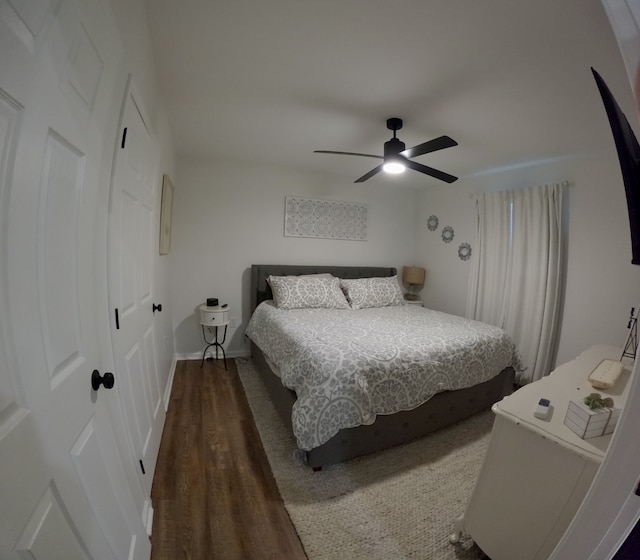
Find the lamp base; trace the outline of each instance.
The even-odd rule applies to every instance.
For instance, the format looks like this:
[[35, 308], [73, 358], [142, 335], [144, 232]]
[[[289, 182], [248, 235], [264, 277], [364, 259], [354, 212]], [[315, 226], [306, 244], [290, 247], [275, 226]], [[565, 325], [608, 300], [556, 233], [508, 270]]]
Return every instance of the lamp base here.
[[404, 294], [404, 299], [408, 301], [417, 301], [419, 298], [418, 294], [409, 292], [408, 292]]

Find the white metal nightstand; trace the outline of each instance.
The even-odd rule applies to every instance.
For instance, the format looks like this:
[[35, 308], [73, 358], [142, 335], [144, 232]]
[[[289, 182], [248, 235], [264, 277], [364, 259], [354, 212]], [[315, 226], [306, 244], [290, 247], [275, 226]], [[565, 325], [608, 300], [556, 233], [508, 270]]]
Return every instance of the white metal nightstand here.
[[[200, 321], [204, 340], [206, 344], [202, 357], [201, 368], [203, 366], [207, 350], [213, 346], [215, 349], [215, 359], [218, 360], [218, 351], [222, 352], [225, 370], [227, 369], [226, 356], [223, 345], [225, 341], [227, 332], [227, 328], [230, 322], [229, 313], [230, 309], [226, 304], [222, 306], [214, 306], [200, 305]], [[223, 335], [221, 341], [218, 340], [218, 328], [224, 327]], [[212, 328], [214, 332], [214, 337], [211, 341], [207, 339], [207, 331], [211, 331]]]

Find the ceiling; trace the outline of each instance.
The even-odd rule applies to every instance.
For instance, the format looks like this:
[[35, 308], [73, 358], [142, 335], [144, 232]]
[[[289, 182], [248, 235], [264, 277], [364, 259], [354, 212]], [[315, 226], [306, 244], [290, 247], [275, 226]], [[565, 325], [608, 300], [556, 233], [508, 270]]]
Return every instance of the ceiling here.
[[[600, 0], [363, 0], [145, 0], [161, 92], [167, 106], [177, 153], [186, 157], [224, 159], [338, 174], [354, 180], [377, 164], [373, 159], [312, 153], [319, 149], [382, 154], [383, 143], [393, 135], [386, 127], [387, 117], [402, 117], [405, 126], [397, 135], [409, 147], [446, 133], [460, 143], [456, 147], [418, 157], [416, 161], [465, 178], [502, 169], [586, 153], [614, 145], [589, 67], [597, 68], [616, 95], [626, 95], [623, 65]], [[411, 171], [401, 180], [427, 185], [441, 182]], [[370, 181], [390, 181], [382, 173]]]

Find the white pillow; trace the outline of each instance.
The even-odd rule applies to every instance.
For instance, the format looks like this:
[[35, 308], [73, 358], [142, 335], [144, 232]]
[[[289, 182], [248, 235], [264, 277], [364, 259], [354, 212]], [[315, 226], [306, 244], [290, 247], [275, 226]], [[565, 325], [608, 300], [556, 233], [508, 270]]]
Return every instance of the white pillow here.
[[390, 277], [376, 277], [357, 279], [341, 279], [340, 284], [348, 299], [350, 304], [353, 309], [358, 309], [374, 307], [395, 306], [404, 304], [403, 294], [398, 282], [397, 276]]
[[[296, 275], [291, 277], [304, 278], [311, 277], [315, 277], [334, 278], [334, 276], [330, 273], [312, 273], [314, 274], [310, 274]], [[277, 276], [273, 276], [269, 275], [266, 279], [267, 284], [271, 285], [270, 281], [272, 277], [279, 278], [281, 277]]]
[[350, 307], [340, 287], [340, 280], [330, 275], [304, 275], [302, 276], [269, 276], [268, 280], [272, 290], [276, 307], [285, 309], [306, 308], [330, 308], [345, 309]]

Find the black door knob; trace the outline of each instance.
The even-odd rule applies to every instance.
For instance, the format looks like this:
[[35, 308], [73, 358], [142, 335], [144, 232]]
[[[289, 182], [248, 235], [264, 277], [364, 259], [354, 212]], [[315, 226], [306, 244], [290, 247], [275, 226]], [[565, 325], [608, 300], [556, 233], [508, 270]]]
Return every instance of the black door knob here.
[[161, 312], [162, 310], [162, 304], [157, 304], [153, 303], [152, 308], [153, 313], [155, 313], [157, 311]]
[[97, 391], [102, 384], [107, 390], [113, 388], [114, 384], [114, 377], [112, 373], [108, 372], [101, 376], [98, 370], [93, 370], [91, 378], [91, 384], [93, 389]]

